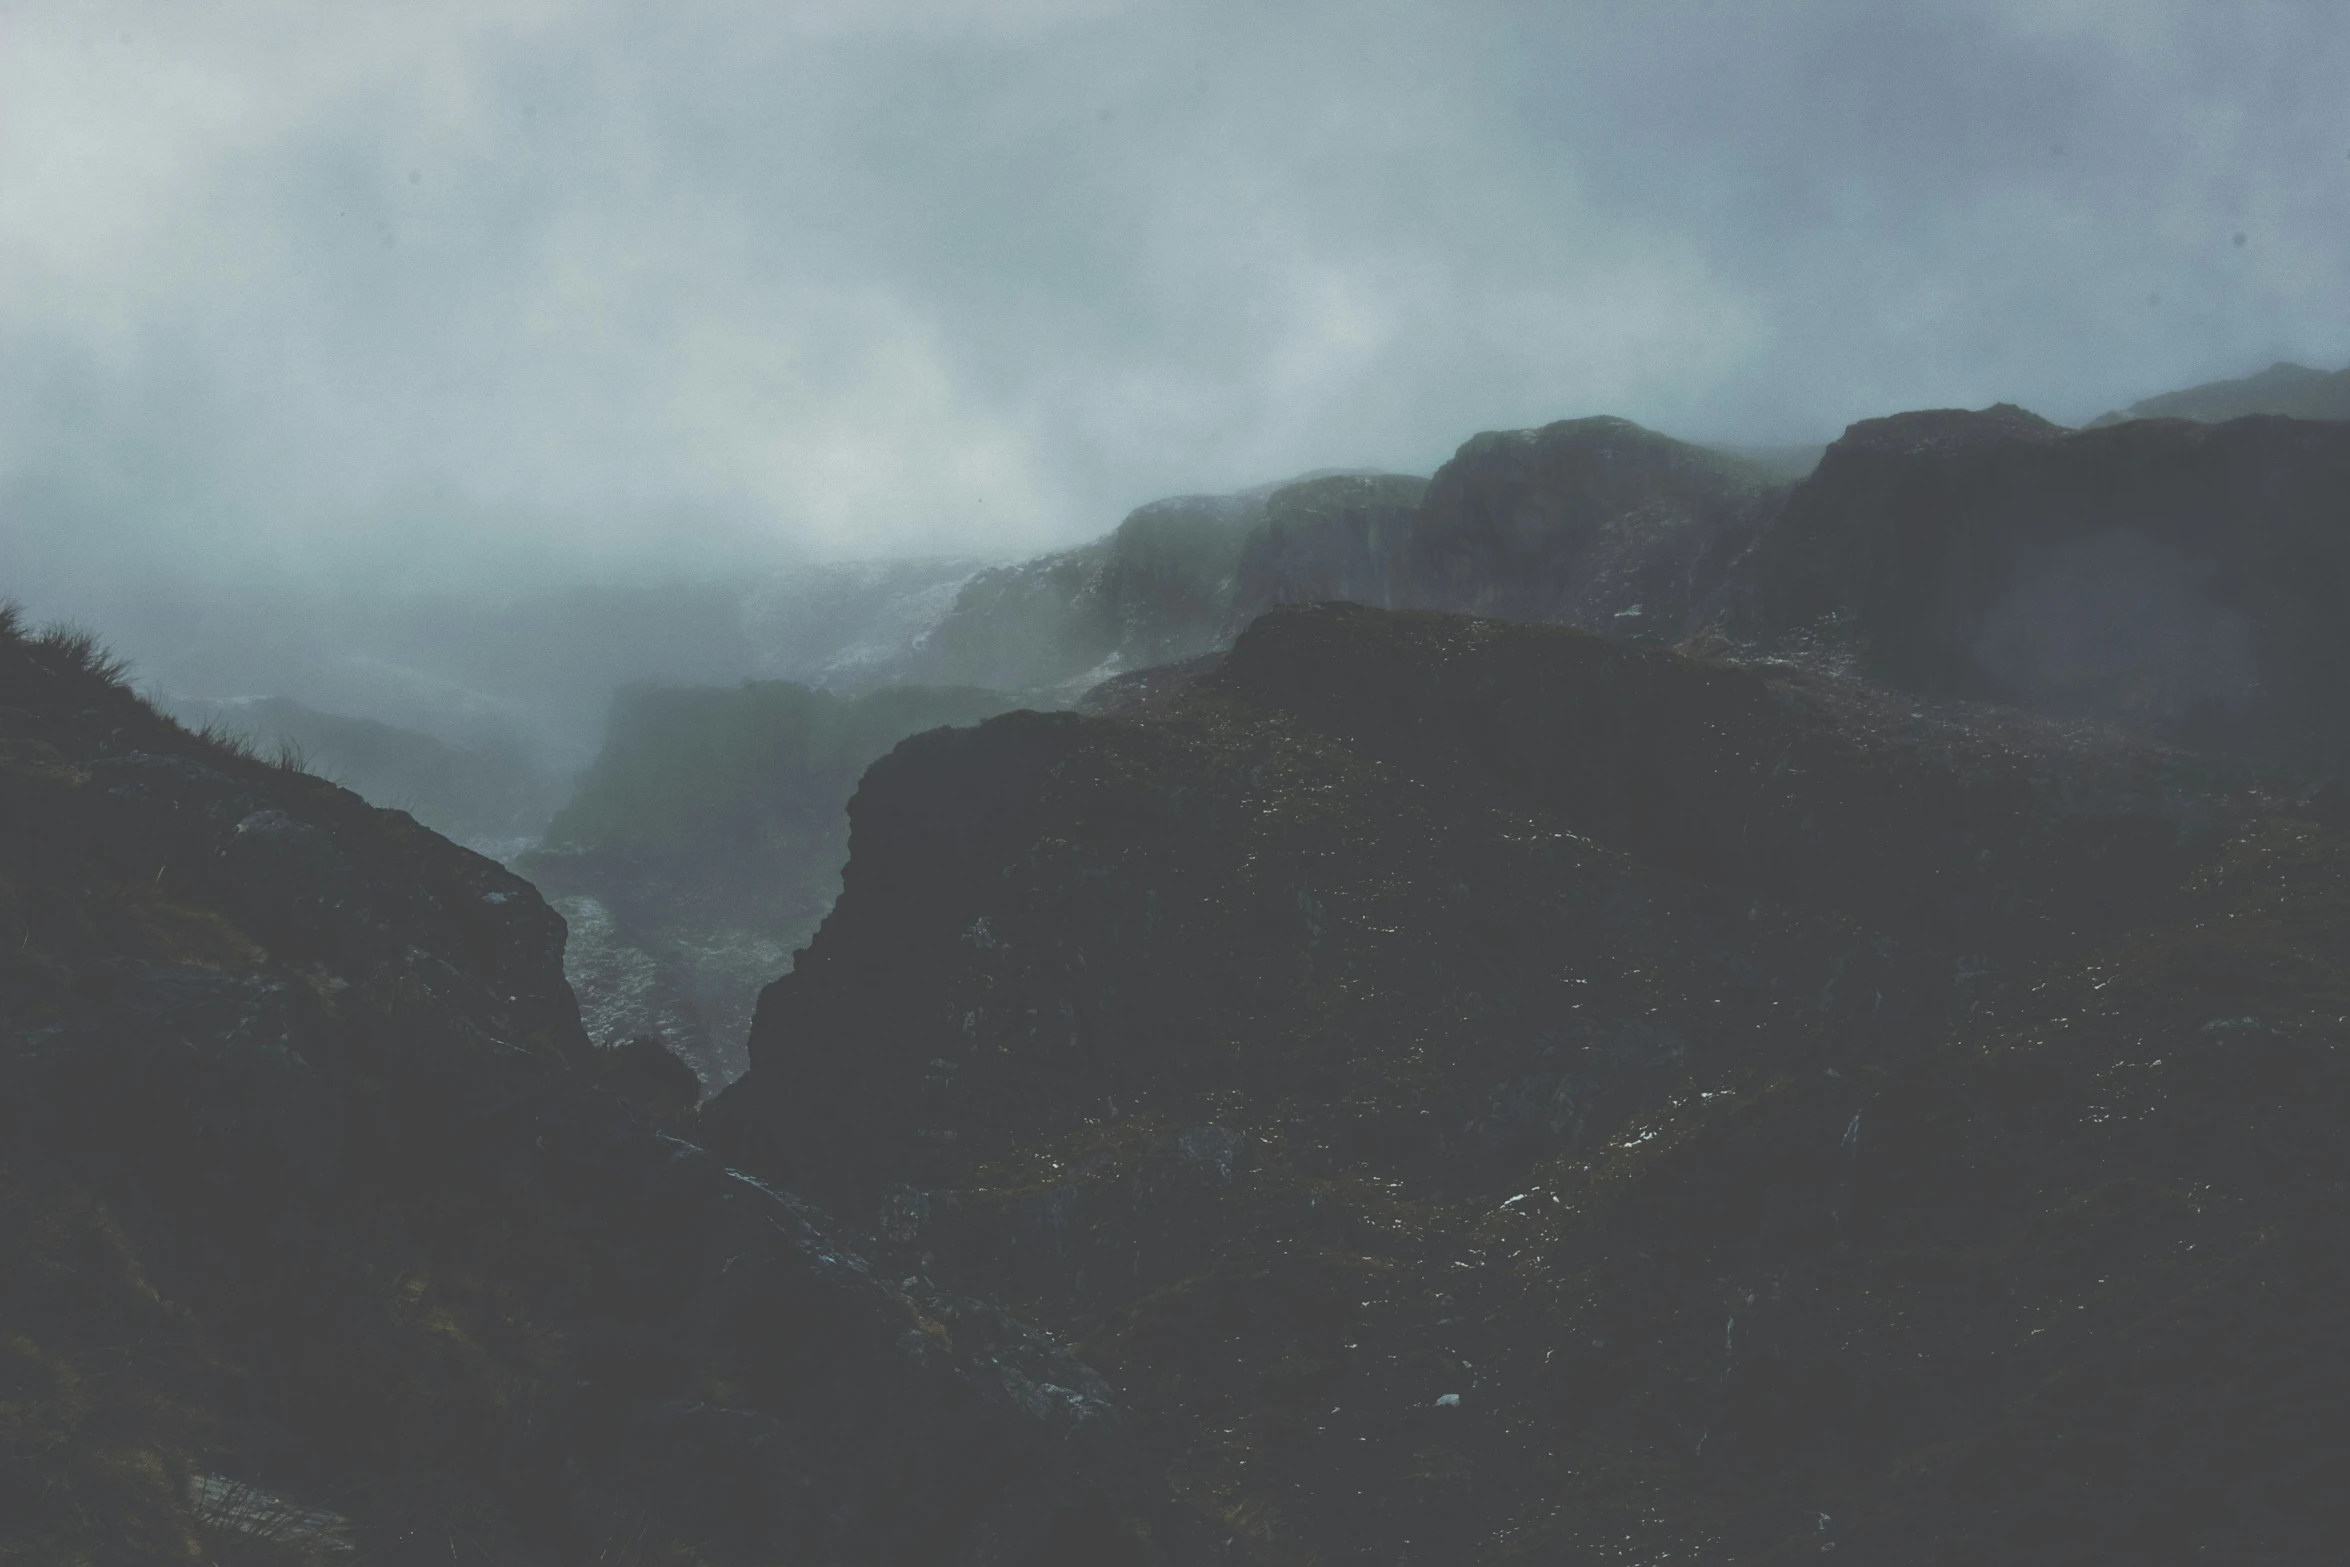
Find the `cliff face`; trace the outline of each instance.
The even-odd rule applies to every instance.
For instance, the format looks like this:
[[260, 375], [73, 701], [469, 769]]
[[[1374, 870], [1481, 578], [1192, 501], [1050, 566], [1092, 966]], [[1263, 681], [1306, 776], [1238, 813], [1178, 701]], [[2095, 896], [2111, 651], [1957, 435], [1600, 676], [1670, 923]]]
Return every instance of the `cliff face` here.
[[1335, 475], [1286, 486], [1269, 497], [1264, 524], [1250, 537], [1235, 570], [1226, 630], [1228, 639], [1266, 609], [1282, 604], [1339, 600], [1389, 609], [1410, 603], [1415, 591], [1403, 566], [1404, 548], [1415, 513], [1428, 489], [1428, 480], [1398, 475]]
[[912, 678], [1027, 692], [1047, 701], [1076, 696], [1089, 683], [1114, 673], [1195, 657], [1230, 640], [1233, 573], [1276, 485], [1230, 495], [1178, 497], [1151, 503], [1132, 512], [1111, 534], [1086, 546], [976, 575], [907, 667]]
[[1091, 1371], [986, 1306], [874, 1277], [832, 1221], [655, 1128], [686, 1125], [666, 1057], [592, 1050], [561, 976], [563, 926], [525, 881], [344, 790], [192, 736], [148, 710], [72, 639], [29, 637], [0, 624], [0, 1194], [1, 1281], [0, 1552], [29, 1561], [285, 1563], [351, 1544], [360, 1563], [823, 1560], [979, 1563], [1118, 1558], [1116, 1417]]
[[2200, 746], [2338, 767], [2344, 737], [2341, 692], [2350, 673], [2350, 632], [2334, 609], [2338, 585], [2350, 578], [2350, 425], [2252, 417], [2217, 426], [2154, 420], [2071, 434], [2014, 408], [1916, 413], [1856, 424], [1794, 492], [1753, 551], [1746, 630], [1777, 636], [1825, 621], [1852, 641], [1869, 671], [1909, 689], [2132, 720]]
[[795, 971], [762, 996], [748, 1073], [706, 1116], [728, 1153], [875, 1219], [886, 1258], [970, 1280], [1075, 1336], [1130, 1404], [1179, 1442], [1171, 1482], [1245, 1560], [1479, 1561], [1614, 1552], [1756, 1562], [1840, 1545], [1882, 1561], [2153, 1559], [2182, 1548], [2311, 1560], [2350, 1525], [2334, 1475], [2350, 1439], [2325, 1413], [2349, 1389], [2321, 1304], [2347, 1281], [2325, 1235], [2349, 1216], [2339, 1139], [2349, 842], [2320, 808], [2221, 791], [2188, 758], [2098, 727], [1912, 698], [1789, 665], [1734, 667], [1498, 622], [1315, 606], [1260, 619], [1219, 669], [1127, 720], [1017, 714], [908, 741], [865, 776], [842, 899]]
[[1430, 481], [1402, 475], [1332, 474], [1222, 497], [1190, 497], [1152, 503], [1095, 544], [974, 577], [911, 668], [917, 678], [966, 680], [1064, 702], [1099, 680], [1220, 652], [1254, 616], [1275, 605], [1335, 599], [1388, 608], [1437, 608], [1580, 626], [1647, 643], [1676, 641], [1713, 617], [1732, 564], [1774, 513], [1789, 484], [1772, 465], [1677, 441], [1620, 419], [1594, 418], [1474, 437]]

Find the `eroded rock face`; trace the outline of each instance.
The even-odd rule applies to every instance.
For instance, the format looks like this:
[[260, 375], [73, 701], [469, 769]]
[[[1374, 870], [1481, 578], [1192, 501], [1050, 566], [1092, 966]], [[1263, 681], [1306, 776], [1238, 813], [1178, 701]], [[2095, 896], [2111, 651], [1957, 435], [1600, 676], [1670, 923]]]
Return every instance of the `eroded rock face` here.
[[[1473, 1561], [1622, 1550], [1741, 1560], [1832, 1543], [1901, 1560], [2144, 1548], [2181, 1524], [2165, 1511], [2192, 1479], [2212, 1549], [2319, 1550], [2335, 1515], [2258, 1460], [2347, 1385], [2316, 1301], [2344, 1281], [2338, 1261], [2280, 1241], [2341, 1217], [2333, 1122], [2346, 1088], [2336, 1015], [2348, 840], [2297, 805], [2217, 789], [2198, 760], [2102, 726], [1917, 699], [1791, 664], [1726, 665], [1547, 628], [1324, 605], [1267, 614], [1216, 669], [1117, 718], [1019, 714], [908, 741], [865, 777], [842, 901], [793, 974], [762, 995], [749, 1072], [706, 1117], [728, 1154], [874, 1218], [885, 1258], [991, 1289], [1073, 1335], [1138, 1415], [1177, 1436], [1176, 1489], [1266, 1555]], [[2265, 1336], [2261, 1377], [2306, 1363], [2311, 1385], [2251, 1392], [2194, 1347], [2211, 1330]], [[2217, 1307], [2218, 1248], [2296, 1293]], [[2087, 1443], [2102, 1456], [2052, 1490], [2034, 1469]], [[2227, 1191], [2179, 1208], [2155, 1191]]]
[[1746, 629], [1774, 636], [1828, 619], [1843, 627], [1873, 673], [1909, 689], [2131, 720], [2199, 746], [2337, 766], [2345, 734], [2340, 692], [2350, 668], [2350, 636], [2333, 604], [2350, 571], [2350, 425], [2259, 416], [2211, 426], [2182, 420], [2141, 421], [2073, 434], [2006, 406], [1978, 413], [1922, 412], [1856, 424], [1797, 489], [1754, 551]]
[[[855, 1235], [655, 1126], [691, 1127], [691, 1072], [655, 1047], [591, 1048], [562, 977], [563, 926], [528, 882], [332, 785], [200, 742], [46, 643], [0, 636], [0, 915], [11, 935], [0, 977], [0, 1219], [36, 1266], [9, 1276], [0, 1335], [40, 1383], [2, 1441], [41, 1431], [37, 1486], [10, 1451], [0, 1539], [38, 1559], [197, 1560], [201, 1499], [238, 1481], [346, 1516], [369, 1560], [445, 1562], [450, 1539], [513, 1563], [604, 1560], [626, 1547], [671, 1561], [1030, 1562], [1117, 1559], [1134, 1548], [1124, 1424], [1097, 1375], [1044, 1335], [944, 1289], [875, 1277]], [[112, 1260], [98, 1271], [64, 1239], [79, 1225]], [[147, 1518], [133, 1550], [112, 1519]]]

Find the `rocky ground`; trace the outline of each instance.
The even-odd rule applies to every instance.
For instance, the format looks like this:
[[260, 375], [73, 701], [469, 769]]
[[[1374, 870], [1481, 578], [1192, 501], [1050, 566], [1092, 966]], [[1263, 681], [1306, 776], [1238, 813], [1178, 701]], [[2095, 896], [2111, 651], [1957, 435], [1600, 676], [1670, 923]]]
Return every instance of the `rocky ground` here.
[[719, 1148], [876, 1226], [888, 1270], [973, 1287], [1075, 1340], [1167, 1455], [1167, 1481], [1234, 1561], [1772, 1560], [1836, 1550], [1861, 1561], [2329, 1560], [2350, 1543], [2350, 1384], [2330, 1327], [2343, 1295], [2349, 833], [2326, 797], [2279, 791], [2121, 730], [1897, 693], [1819, 665], [1636, 649], [1554, 629], [1322, 605], [1262, 618], [1220, 666], [1120, 717], [1018, 714], [908, 742], [865, 777], [842, 901], [796, 969], [761, 998], [749, 1074], [705, 1113]]

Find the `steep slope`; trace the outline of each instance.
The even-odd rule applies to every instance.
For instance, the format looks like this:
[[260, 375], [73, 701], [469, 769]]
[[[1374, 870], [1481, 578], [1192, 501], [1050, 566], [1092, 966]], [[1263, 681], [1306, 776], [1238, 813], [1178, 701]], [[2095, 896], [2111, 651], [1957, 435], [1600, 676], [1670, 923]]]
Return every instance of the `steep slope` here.
[[214, 701], [187, 699], [167, 703], [171, 715], [194, 728], [214, 728], [243, 738], [263, 753], [298, 755], [305, 769], [333, 779], [373, 802], [407, 812], [435, 831], [497, 859], [537, 839], [554, 815], [563, 794], [559, 782], [541, 769], [511, 740], [459, 744], [373, 720], [323, 712], [281, 696]]
[[617, 695], [604, 748], [538, 846], [515, 863], [555, 900], [584, 940], [568, 955], [568, 972], [594, 1038], [610, 1044], [641, 1034], [659, 1035], [689, 1061], [711, 1091], [738, 1077], [754, 998], [815, 929], [834, 899], [847, 849], [846, 803], [866, 765], [911, 733], [945, 724], [976, 722], [1011, 705], [1000, 694], [975, 688], [884, 687], [849, 698], [787, 682], [751, 681], [734, 688], [641, 686]]
[[2240, 379], [2213, 382], [2144, 399], [2123, 410], [2102, 415], [2088, 427], [2097, 428], [2136, 419], [2180, 418], [2217, 423], [2260, 413], [2307, 419], [2350, 420], [2350, 369], [2329, 373], [2282, 361], [2254, 375]]
[[1909, 689], [2140, 721], [2190, 743], [2318, 766], [2340, 766], [2350, 662], [2350, 627], [2337, 612], [2340, 584], [2350, 580], [2350, 425], [2260, 417], [2211, 426], [2167, 419], [2072, 433], [2004, 404], [1991, 410], [1911, 413], [1855, 424], [1792, 495], [1747, 562], [1745, 630], [1775, 637], [1822, 626], [1852, 643], [1868, 670]]
[[83, 638], [30, 635], [0, 614], [0, 1556], [32, 1563], [377, 1563], [1094, 1562], [1134, 1548], [1116, 1509], [1124, 1444], [1098, 1378], [1049, 1341], [975, 1302], [876, 1279], [832, 1221], [655, 1128], [689, 1124], [673, 1059], [590, 1048], [561, 975], [562, 924], [519, 878], [346, 791], [187, 733], [134, 698]]
[[2350, 1013], [2350, 837], [2324, 807], [2221, 791], [2197, 761], [2095, 726], [1905, 697], [1792, 665], [1727, 666], [1538, 627], [1322, 605], [1261, 618], [1220, 668], [1125, 720], [1022, 713], [904, 743], [859, 788], [844, 895], [796, 970], [762, 996], [748, 1075], [705, 1113], [723, 1148], [877, 1220], [887, 1258], [973, 1283], [1080, 1337], [1139, 1415], [1177, 1440], [1176, 1488], [1249, 1561], [1774, 1560], [1840, 1547], [1865, 1561], [2326, 1560], [2350, 1543], [2346, 1362], [2327, 1324], [2344, 1287], [2343, 1013]]

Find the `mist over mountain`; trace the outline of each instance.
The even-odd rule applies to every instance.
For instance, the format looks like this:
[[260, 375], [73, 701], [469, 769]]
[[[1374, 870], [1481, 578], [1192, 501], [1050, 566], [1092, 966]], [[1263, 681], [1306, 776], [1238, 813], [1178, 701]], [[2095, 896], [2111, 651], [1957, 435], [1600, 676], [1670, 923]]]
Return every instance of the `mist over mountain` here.
[[2122, 411], [2107, 413], [2091, 423], [2093, 427], [2147, 418], [2183, 418], [2216, 423], [2255, 414], [2269, 414], [2311, 419], [2350, 420], [2350, 368], [2329, 374], [2288, 362], [2280, 362], [2256, 374], [2239, 379], [2212, 382], [2140, 400]]
[[554, 586], [728, 573], [777, 558], [1020, 557], [1083, 544], [1140, 504], [1332, 467], [1432, 473], [1466, 432], [1609, 414], [1692, 440], [1811, 444], [1886, 410], [2013, 401], [2074, 423], [2142, 396], [2291, 360], [2347, 363], [2350, 143], [2332, 112], [2350, 21], [2319, 6], [1803, 4], [1764, 12], [1531, 7], [1166, 4], [1153, 0], [821, 0], [775, 8], [429, 3], [359, 20], [267, 1], [215, 20], [111, 0], [12, 14], [0, 96], [0, 502], [12, 588], [37, 619], [80, 618], [138, 636], [124, 586], [164, 584], [200, 604], [244, 583], [314, 595], [453, 590], [492, 604]]

